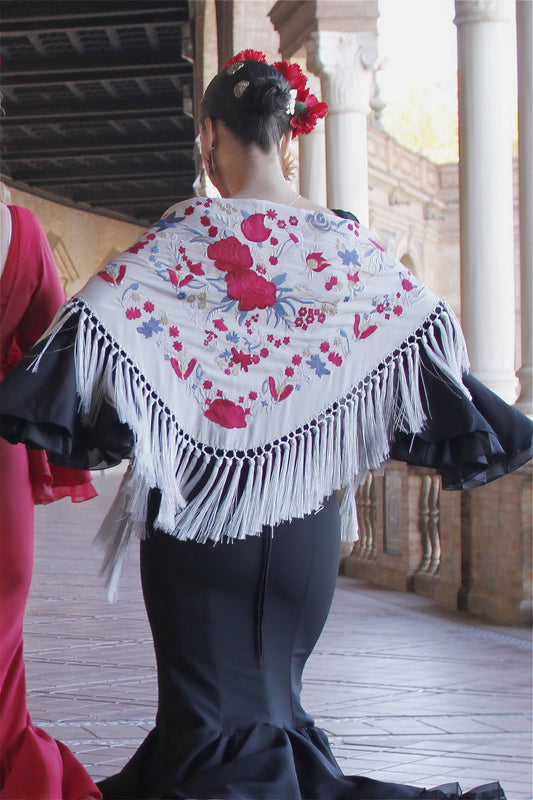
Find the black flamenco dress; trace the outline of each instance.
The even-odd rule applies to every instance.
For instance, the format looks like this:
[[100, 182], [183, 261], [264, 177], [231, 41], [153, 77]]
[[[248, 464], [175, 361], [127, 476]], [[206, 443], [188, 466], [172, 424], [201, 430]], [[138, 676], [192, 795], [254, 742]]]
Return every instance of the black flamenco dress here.
[[[327, 738], [300, 705], [303, 669], [325, 623], [335, 587], [340, 547], [339, 510], [335, 496], [317, 513], [239, 541], [202, 544], [178, 540], [153, 528], [159, 501], [158, 490], [151, 491], [147, 524], [149, 535], [141, 544], [142, 585], [157, 658], [159, 701], [155, 728], [121, 772], [99, 783], [104, 798], [182, 798], [210, 800], [298, 800], [320, 798], [331, 800], [399, 800], [403, 798], [462, 798], [486, 800], [506, 797], [499, 784], [486, 785], [463, 794], [456, 783], [429, 789], [343, 775], [330, 750]], [[426, 375], [426, 402], [430, 421], [423, 435], [396, 437], [392, 447], [392, 457], [440, 469], [447, 488], [468, 488], [487, 482], [525, 463], [531, 456], [533, 424], [469, 375], [465, 377], [473, 402], [454, 392], [434, 370]], [[79, 421], [73, 358], [74, 318], [63, 328], [46, 354], [37, 373], [27, 371], [31, 353], [0, 387], [0, 432], [6, 439], [48, 449], [58, 463], [78, 467], [105, 467], [128, 457], [133, 435], [107, 404], [88, 429]]]

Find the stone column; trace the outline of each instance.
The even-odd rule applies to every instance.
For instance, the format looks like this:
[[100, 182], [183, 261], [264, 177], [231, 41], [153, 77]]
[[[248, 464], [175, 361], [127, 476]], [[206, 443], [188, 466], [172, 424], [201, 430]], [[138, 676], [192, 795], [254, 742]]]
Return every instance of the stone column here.
[[521, 391], [517, 406], [524, 414], [533, 415], [533, 232], [533, 127], [532, 115], [533, 95], [533, 67], [532, 58], [533, 36], [533, 5], [531, 0], [517, 0], [516, 5], [518, 69], [519, 161], [519, 213], [520, 235], [521, 287], [521, 367], [518, 372], [521, 385]]
[[299, 137], [299, 190], [301, 195], [323, 206], [327, 206], [326, 173], [326, 160], [325, 127], [324, 120], [319, 120], [316, 127], [311, 133]]
[[516, 399], [516, 377], [514, 372], [515, 332], [512, 137], [512, 65], [506, 50], [506, 36], [511, 18], [512, 4], [510, 0], [455, 0], [458, 47], [460, 179], [461, 277], [462, 320], [474, 374], [507, 402], [514, 403]]
[[308, 68], [321, 77], [322, 99], [330, 106], [326, 122], [327, 206], [331, 208], [340, 208], [353, 212], [363, 224], [368, 224], [369, 212], [367, 144], [367, 119], [370, 109], [371, 78], [378, 56], [376, 31], [344, 33], [329, 31], [317, 31], [312, 34], [308, 45]]

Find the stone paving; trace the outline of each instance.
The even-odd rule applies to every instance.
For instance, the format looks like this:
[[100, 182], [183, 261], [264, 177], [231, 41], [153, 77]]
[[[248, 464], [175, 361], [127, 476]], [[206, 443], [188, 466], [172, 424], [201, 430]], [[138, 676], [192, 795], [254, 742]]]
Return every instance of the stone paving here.
[[[304, 692], [305, 706], [330, 736], [333, 749], [344, 771], [388, 780], [427, 786], [459, 779], [464, 790], [500, 778], [510, 800], [532, 799], [531, 631], [490, 625], [473, 617], [439, 611], [428, 598], [378, 589], [360, 580], [340, 578], [329, 621], [306, 670]], [[99, 574], [100, 552], [91, 542], [99, 523], [116, 490], [121, 475], [113, 470], [94, 479], [101, 498], [77, 506], [65, 501], [36, 509], [37, 531], [35, 573], [27, 612], [25, 641], [29, 706], [36, 723], [67, 744], [97, 780], [120, 769], [153, 726], [156, 704], [155, 663], [140, 590], [137, 547], [133, 546], [122, 579], [117, 603], [109, 605]]]

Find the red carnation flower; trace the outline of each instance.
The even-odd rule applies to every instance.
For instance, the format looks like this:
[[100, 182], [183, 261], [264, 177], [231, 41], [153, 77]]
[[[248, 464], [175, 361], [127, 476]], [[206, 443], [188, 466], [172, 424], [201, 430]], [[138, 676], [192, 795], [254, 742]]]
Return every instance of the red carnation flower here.
[[307, 85], [307, 78], [297, 63], [293, 63], [286, 61], [272, 63], [272, 66], [282, 74], [288, 82], [291, 88], [292, 89], [298, 89], [297, 100], [302, 101], [308, 96], [309, 92]]
[[266, 56], [262, 52], [251, 49], [246, 49], [233, 56], [225, 63], [224, 68], [225, 68], [234, 63], [249, 60], [253, 60], [258, 61], [262, 63], [267, 63]]
[[302, 108], [299, 107], [298, 100], [296, 107], [297, 115], [291, 118], [290, 124], [293, 129], [293, 138], [300, 133], [306, 134], [311, 132], [316, 125], [318, 119], [326, 116], [328, 112], [328, 107], [326, 103], [318, 101], [315, 95], [309, 94], [305, 100], [305, 106]]

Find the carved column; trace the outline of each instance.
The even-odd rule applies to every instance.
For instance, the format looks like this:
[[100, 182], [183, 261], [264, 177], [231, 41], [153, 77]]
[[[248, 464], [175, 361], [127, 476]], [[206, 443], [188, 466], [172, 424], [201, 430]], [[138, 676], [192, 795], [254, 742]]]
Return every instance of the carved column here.
[[354, 212], [363, 224], [368, 224], [369, 211], [367, 143], [367, 118], [370, 111], [370, 103], [372, 71], [377, 61], [377, 34], [373, 31], [342, 33], [331, 31], [315, 31], [308, 44], [308, 68], [321, 77], [322, 99], [328, 103], [329, 111], [326, 122], [327, 205], [331, 208], [340, 208]]
[[521, 384], [521, 391], [517, 406], [524, 414], [533, 415], [533, 290], [533, 179], [533, 122], [532, 118], [533, 74], [532, 52], [533, 44], [533, 5], [530, 1], [518, 0], [516, 6], [518, 71], [519, 161], [519, 212], [520, 234], [521, 286], [521, 367], [518, 374]]
[[473, 373], [509, 403], [515, 403], [517, 380], [514, 372], [515, 338], [514, 254], [512, 151], [512, 66], [506, 51], [506, 37], [513, 7], [511, 0], [455, 0], [458, 45], [460, 178], [461, 280], [462, 321], [467, 341]]
[[300, 191], [302, 195], [323, 206], [327, 206], [325, 126], [324, 120], [319, 120], [315, 129], [311, 133], [299, 137], [299, 163]]

